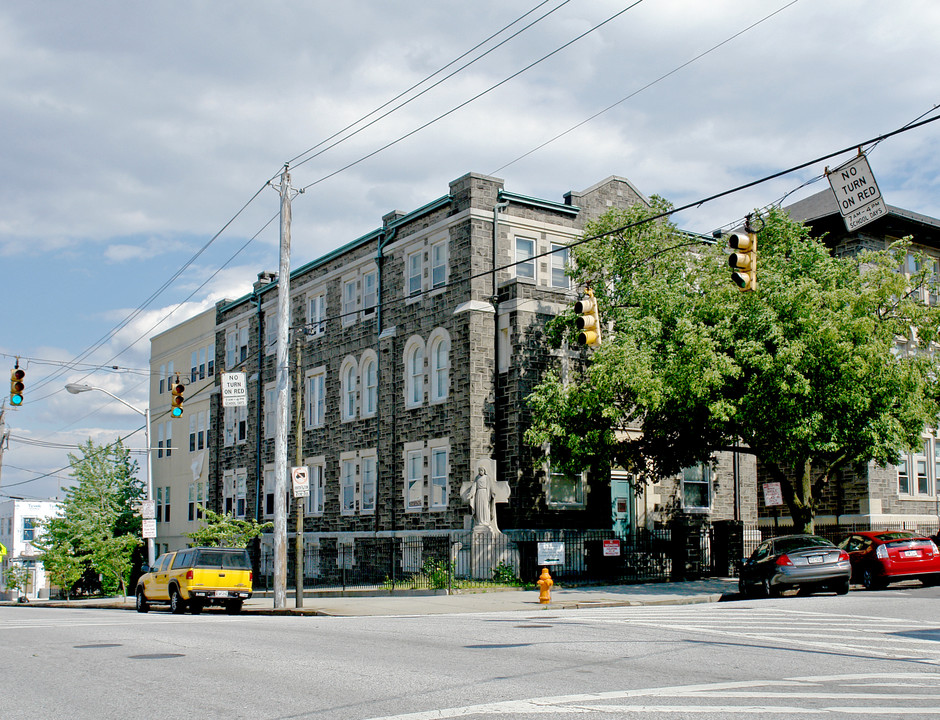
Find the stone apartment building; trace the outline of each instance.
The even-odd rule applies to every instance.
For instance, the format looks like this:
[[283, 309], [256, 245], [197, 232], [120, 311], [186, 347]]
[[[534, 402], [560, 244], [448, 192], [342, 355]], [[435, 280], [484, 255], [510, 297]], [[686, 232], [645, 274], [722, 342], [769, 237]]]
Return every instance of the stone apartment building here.
[[[925, 428], [922, 445], [916, 452], [900, 457], [896, 465], [881, 468], [871, 464], [861, 472], [845, 471], [839, 482], [830, 486], [822, 499], [823, 505], [817, 514], [817, 523], [856, 523], [878, 527], [888, 524], [936, 532], [940, 518], [940, 437], [936, 428]], [[791, 217], [809, 226], [814, 237], [823, 237], [835, 254], [846, 255], [865, 249], [879, 250], [902, 238], [911, 237], [912, 247], [901, 272], [911, 272], [919, 270], [917, 254], [922, 252], [935, 277], [940, 278], [940, 220], [907, 210], [888, 205], [886, 215], [854, 231], [847, 231], [831, 188], [828, 188], [786, 208]], [[920, 299], [931, 304], [940, 303], [940, 296], [928, 292]], [[771, 514], [761, 503], [760, 512], [764, 518]]]

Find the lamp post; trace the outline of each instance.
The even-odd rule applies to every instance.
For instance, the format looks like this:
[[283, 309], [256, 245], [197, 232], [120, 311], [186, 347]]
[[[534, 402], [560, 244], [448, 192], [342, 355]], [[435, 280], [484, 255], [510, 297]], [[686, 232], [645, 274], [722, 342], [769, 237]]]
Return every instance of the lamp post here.
[[[145, 421], [146, 468], [147, 472], [146, 497], [148, 501], [153, 501], [152, 470], [152, 455], [150, 441], [150, 413], [149, 406], [142, 410], [107, 390], [100, 387], [84, 384], [70, 383], [64, 387], [69, 393], [74, 394], [95, 390], [102, 392], [144, 417]], [[155, 549], [153, 537], [147, 537], [147, 543], [148, 565], [153, 566], [155, 558]]]

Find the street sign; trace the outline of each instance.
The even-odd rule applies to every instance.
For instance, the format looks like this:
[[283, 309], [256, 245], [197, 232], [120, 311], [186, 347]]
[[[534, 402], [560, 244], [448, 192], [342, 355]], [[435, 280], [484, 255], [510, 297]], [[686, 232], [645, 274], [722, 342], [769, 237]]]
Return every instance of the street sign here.
[[780, 482], [769, 482], [763, 484], [764, 504], [768, 507], [780, 506], [784, 504]]
[[603, 557], [619, 557], [621, 554], [620, 541], [616, 539], [611, 540], [603, 540]]
[[832, 171], [827, 171], [829, 182], [848, 230], [852, 231], [887, 214], [887, 210], [866, 156], [860, 155]]
[[140, 514], [143, 519], [155, 519], [155, 502], [151, 500], [145, 500], [140, 502]]
[[146, 539], [157, 538], [156, 524], [156, 520], [152, 518], [148, 519], [144, 518], [142, 522], [142, 537]]
[[537, 563], [540, 566], [555, 565], [564, 565], [565, 551], [564, 542], [539, 542], [537, 550]]
[[291, 467], [292, 488], [294, 498], [309, 497], [309, 474], [308, 467], [305, 466]]
[[247, 406], [248, 402], [246, 373], [242, 372], [233, 372], [229, 373], [222, 373], [221, 380], [222, 400], [223, 407], [232, 407]]

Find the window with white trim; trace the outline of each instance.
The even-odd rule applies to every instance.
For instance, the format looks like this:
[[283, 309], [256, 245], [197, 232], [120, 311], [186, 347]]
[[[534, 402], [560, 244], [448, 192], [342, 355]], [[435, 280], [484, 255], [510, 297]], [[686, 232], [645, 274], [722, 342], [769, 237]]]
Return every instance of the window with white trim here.
[[432, 509], [439, 509], [447, 507], [448, 499], [449, 455], [449, 446], [432, 446], [430, 450], [430, 462], [429, 473], [430, 477], [429, 488], [429, 504]]
[[364, 353], [360, 364], [360, 382], [361, 386], [360, 405], [360, 413], [363, 418], [376, 416], [377, 408], [377, 394], [378, 390], [377, 375], [378, 366], [377, 357], [374, 351], [369, 350]]
[[405, 450], [405, 496], [406, 510], [410, 511], [421, 510], [424, 505], [424, 452], [423, 447]]
[[362, 312], [364, 318], [374, 314], [378, 303], [377, 290], [377, 270], [371, 270], [362, 274], [361, 283], [362, 281]]
[[235, 470], [223, 470], [222, 497], [222, 513], [228, 515], [234, 515], [235, 511]]
[[236, 510], [236, 517], [245, 517], [246, 513], [247, 497], [247, 468], [240, 468], [235, 470], [235, 488]]
[[172, 421], [166, 421], [165, 439], [165, 443], [166, 457], [169, 458], [172, 454], [173, 447], [172, 442]]
[[429, 342], [428, 358], [429, 368], [429, 397], [431, 403], [438, 403], [447, 399], [449, 392], [450, 346], [449, 336], [445, 330], [437, 328], [431, 335]]
[[276, 434], [276, 382], [265, 384], [263, 399], [263, 431], [265, 439], [273, 439]]
[[358, 278], [351, 278], [343, 282], [342, 299], [342, 323], [345, 327], [356, 322], [357, 318], [358, 304]]
[[440, 241], [430, 245], [430, 285], [432, 289], [445, 286], [447, 281], [447, 245], [446, 241]]
[[278, 337], [278, 318], [275, 306], [273, 306], [264, 314], [264, 351], [265, 355], [271, 355], [276, 354]]
[[404, 355], [405, 379], [405, 405], [409, 408], [420, 406], [424, 401], [424, 341], [420, 338], [414, 335], [406, 344]]
[[325, 456], [319, 456], [317, 457], [308, 458], [304, 461], [309, 470], [309, 483], [310, 493], [307, 499], [305, 511], [307, 515], [317, 516], [322, 515], [324, 511], [325, 469]]
[[196, 426], [197, 418], [195, 414], [191, 414], [189, 420], [189, 448], [190, 452], [196, 452]]
[[355, 514], [357, 509], [356, 494], [357, 477], [355, 453], [345, 453], [341, 456], [340, 463], [339, 501], [342, 515], [351, 515]]
[[546, 459], [544, 468], [545, 474], [544, 489], [546, 506], [553, 509], [579, 509], [585, 507], [587, 476], [586, 471], [572, 474], [564, 472], [558, 467], [552, 464], [550, 444], [545, 444]]
[[305, 418], [307, 429], [323, 427], [325, 422], [325, 405], [326, 401], [325, 394], [326, 368], [322, 366], [308, 372], [306, 378], [307, 386], [305, 396], [306, 411]]
[[377, 456], [374, 450], [367, 452], [363, 450], [360, 454], [360, 512], [363, 514], [374, 514], [376, 505], [377, 477]]
[[559, 243], [552, 243], [551, 247], [552, 251], [551, 256], [551, 284], [553, 288], [564, 289], [570, 288], [570, 279], [566, 273], [566, 269], [568, 264], [569, 251], [567, 246]]
[[[897, 491], [901, 499], [932, 499], [937, 475], [940, 470], [940, 440], [925, 438], [919, 452], [902, 455], [899, 459], [897, 465]], [[930, 468], [933, 464], [934, 473], [931, 477]]]
[[711, 506], [711, 476], [712, 470], [710, 465], [703, 463], [699, 463], [693, 466], [683, 469], [681, 473], [681, 488], [682, 506], [684, 510], [708, 510]]
[[536, 265], [534, 257], [535, 255], [536, 242], [533, 238], [515, 237], [515, 276], [518, 278], [534, 280], [535, 276]]
[[326, 295], [324, 289], [307, 296], [307, 316], [306, 320], [307, 324], [306, 335], [308, 338], [321, 336], [325, 333], [326, 325]]
[[340, 372], [341, 396], [341, 418], [343, 422], [348, 422], [356, 419], [357, 412], [358, 388], [358, 365], [356, 359], [352, 357], [348, 357], [344, 359]]
[[415, 296], [421, 294], [423, 287], [423, 250], [420, 250], [410, 253], [406, 257], [406, 292], [408, 296]]
[[166, 382], [166, 365], [161, 365], [159, 369], [158, 380], [158, 394], [162, 394], [165, 392]]

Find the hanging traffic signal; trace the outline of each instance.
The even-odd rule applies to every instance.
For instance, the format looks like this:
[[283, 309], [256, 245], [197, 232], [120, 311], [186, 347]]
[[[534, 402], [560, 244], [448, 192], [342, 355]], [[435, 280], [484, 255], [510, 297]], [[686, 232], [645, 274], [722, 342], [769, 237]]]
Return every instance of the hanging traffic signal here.
[[181, 417], [183, 413], [183, 407], [185, 387], [179, 380], [178, 375], [176, 379], [170, 386], [172, 396], [171, 403], [171, 416], [175, 418]]
[[25, 370], [21, 369], [17, 364], [11, 372], [10, 402], [12, 406], [20, 406], [23, 402], [23, 393], [25, 389]]
[[741, 291], [754, 291], [757, 287], [756, 269], [757, 265], [757, 237], [755, 233], [747, 231], [740, 231], [730, 234], [728, 241], [733, 252], [729, 255], [729, 265], [732, 269], [731, 279], [738, 286]]
[[601, 345], [601, 338], [600, 321], [597, 301], [592, 290], [588, 288], [584, 297], [576, 303], [574, 309], [579, 316], [576, 322], [577, 328], [580, 332], [578, 338], [579, 344], [595, 347]]

